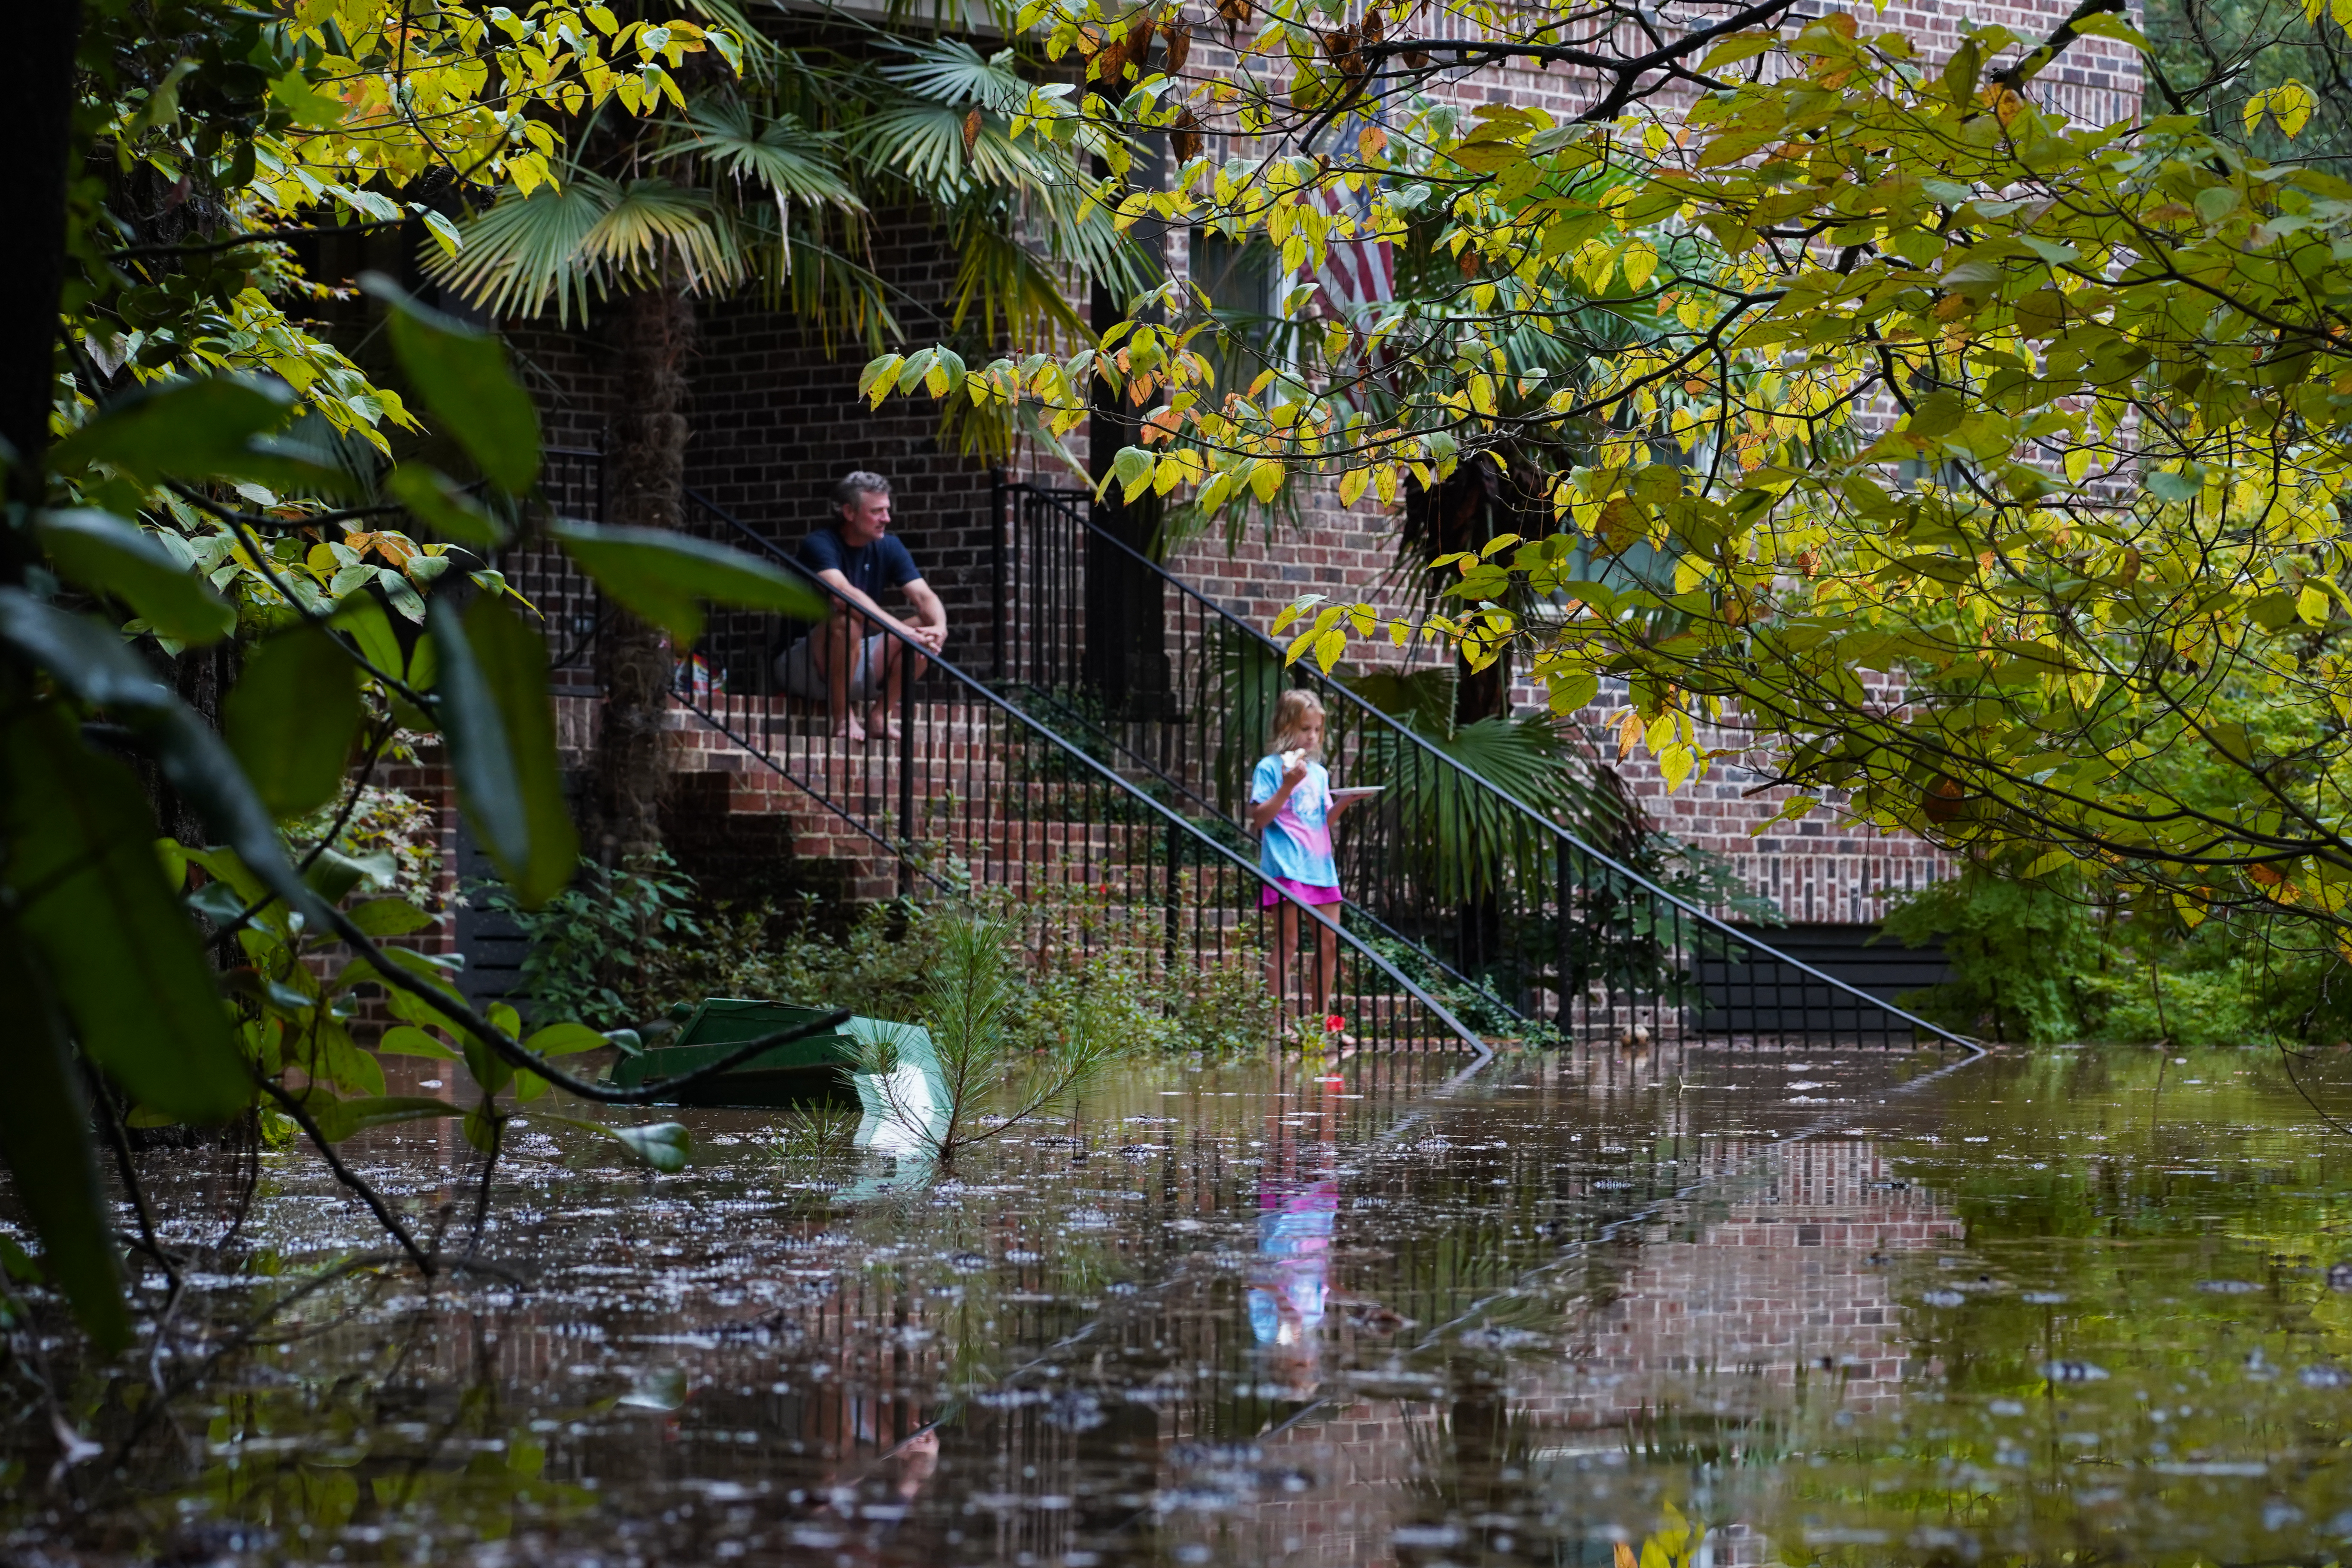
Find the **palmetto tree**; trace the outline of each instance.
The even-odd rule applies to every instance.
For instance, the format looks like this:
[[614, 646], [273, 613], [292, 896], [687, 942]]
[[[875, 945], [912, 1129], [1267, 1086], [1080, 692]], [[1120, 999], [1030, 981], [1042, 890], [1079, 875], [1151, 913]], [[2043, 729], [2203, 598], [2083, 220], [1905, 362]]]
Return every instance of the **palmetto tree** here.
[[[428, 266], [437, 279], [500, 317], [554, 315], [565, 323], [607, 303], [619, 314], [620, 408], [607, 454], [610, 521], [677, 527], [687, 435], [685, 362], [694, 330], [693, 299], [750, 291], [803, 318], [824, 342], [862, 341], [871, 353], [901, 335], [900, 311], [919, 309], [925, 337], [1046, 340], [1084, 329], [1068, 300], [1088, 276], [1130, 289], [1144, 279], [1143, 258], [1118, 232], [1083, 162], [1094, 149], [1012, 138], [1011, 119], [1030, 93], [1011, 49], [988, 57], [959, 39], [912, 43], [877, 34], [863, 55], [792, 47], [748, 30], [742, 71], [689, 80], [672, 116], [630, 120], [614, 115], [578, 129], [562, 183], [499, 201], [462, 226], [463, 247]], [[672, 673], [671, 652], [661, 631], [622, 615], [601, 644], [599, 679], [607, 694], [597, 754], [602, 858], [616, 864], [657, 847], [663, 707]], [[944, 319], [868, 265], [865, 241], [875, 209], [906, 206], [927, 211], [959, 260]], [[966, 446], [1001, 447], [1010, 433], [965, 421]]]

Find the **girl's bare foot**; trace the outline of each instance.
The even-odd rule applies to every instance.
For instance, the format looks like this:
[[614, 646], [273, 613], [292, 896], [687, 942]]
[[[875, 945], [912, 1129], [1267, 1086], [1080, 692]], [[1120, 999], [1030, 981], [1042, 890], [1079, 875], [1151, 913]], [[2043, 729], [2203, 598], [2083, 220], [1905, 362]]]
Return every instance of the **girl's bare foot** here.
[[833, 731], [835, 736], [860, 742], [868, 739], [868, 731], [854, 715], [836, 722]]
[[869, 721], [864, 732], [884, 740], [896, 740], [899, 738], [902, 731], [885, 715], [877, 713]]

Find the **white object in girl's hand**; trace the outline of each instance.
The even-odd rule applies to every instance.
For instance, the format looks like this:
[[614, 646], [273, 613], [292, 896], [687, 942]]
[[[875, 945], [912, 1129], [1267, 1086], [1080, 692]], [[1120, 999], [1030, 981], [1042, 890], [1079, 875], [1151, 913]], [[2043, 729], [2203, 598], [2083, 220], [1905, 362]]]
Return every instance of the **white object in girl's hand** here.
[[1280, 760], [1286, 772], [1297, 767], [1306, 755], [1304, 748], [1285, 751], [1280, 755]]
[[1330, 797], [1334, 804], [1341, 805], [1357, 800], [1369, 798], [1381, 793], [1385, 786], [1353, 786], [1330, 790]]

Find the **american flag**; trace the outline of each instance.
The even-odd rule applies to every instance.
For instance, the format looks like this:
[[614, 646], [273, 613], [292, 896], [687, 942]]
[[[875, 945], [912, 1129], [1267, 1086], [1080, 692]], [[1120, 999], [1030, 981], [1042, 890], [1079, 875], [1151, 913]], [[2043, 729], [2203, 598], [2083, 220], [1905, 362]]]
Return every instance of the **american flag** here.
[[[1330, 242], [1320, 263], [1314, 268], [1314, 279], [1318, 286], [1315, 306], [1324, 314], [1359, 325], [1368, 310], [1393, 300], [1395, 274], [1393, 247], [1386, 240], [1358, 235]], [[1349, 216], [1360, 226], [1368, 220], [1371, 205], [1369, 192], [1345, 192], [1334, 182], [1318, 189], [1318, 200], [1334, 217]]]
[[[1365, 236], [1361, 231], [1370, 214], [1371, 202], [1369, 191], [1346, 192], [1335, 182], [1319, 186], [1316, 196], [1332, 216], [1352, 218], [1359, 232], [1329, 240], [1320, 261], [1310, 265], [1316, 290], [1307, 306], [1309, 313], [1349, 325], [1360, 350], [1373, 318], [1396, 297], [1394, 247], [1387, 239]], [[1332, 367], [1342, 375], [1379, 373], [1389, 357], [1385, 349], [1357, 365]], [[1360, 404], [1360, 396], [1349, 396], [1349, 401]]]

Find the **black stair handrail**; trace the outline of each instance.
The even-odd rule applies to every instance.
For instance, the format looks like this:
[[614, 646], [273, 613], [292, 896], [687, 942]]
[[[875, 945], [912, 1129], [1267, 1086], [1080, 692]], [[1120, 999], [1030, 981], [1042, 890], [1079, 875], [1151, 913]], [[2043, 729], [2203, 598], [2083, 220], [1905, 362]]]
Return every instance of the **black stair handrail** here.
[[[1695, 921], [1736, 950], [1768, 962], [1776, 962], [1930, 1036], [1973, 1048], [1972, 1039], [1925, 1019], [1786, 953], [1665, 888], [1593, 845], [1560, 823], [1434, 746], [1422, 734], [1365, 700], [1341, 682], [1326, 677], [1320, 683], [1348, 705], [1357, 720], [1409, 745], [1551, 837], [1556, 846], [1571, 851]], [[1003, 496], [1024, 489], [1062, 508], [1097, 543], [1111, 548], [1226, 627], [1288, 663], [1279, 644], [1126, 542], [1099, 527], [1080, 503], [1087, 493], [1005, 483], [999, 475], [994, 521], [1003, 527]]]
[[[981, 705], [1020, 725], [1067, 764], [1077, 763], [1126, 798], [1155, 814], [1168, 831], [1186, 837], [1196, 853], [1205, 849], [1265, 888], [1275, 885], [1261, 868], [1175, 811], [940, 654], [923, 646], [889, 616], [871, 620], [874, 630], [898, 639], [904, 656], [920, 655], [930, 668]], [[1446, 1006], [1354, 933], [1340, 927], [1338, 939], [1450, 1030], [1465, 1047], [1484, 1060], [1493, 1049]], [[684, 691], [673, 686], [671, 698], [761, 762], [904, 860], [908, 846], [892, 845], [817, 786], [780, 765], [761, 744], [729, 729], [706, 703], [697, 704], [690, 683]], [[765, 556], [835, 600], [846, 600], [792, 554], [698, 490], [688, 486], [685, 498]], [[925, 871], [927, 878], [943, 888], [946, 884]]]

